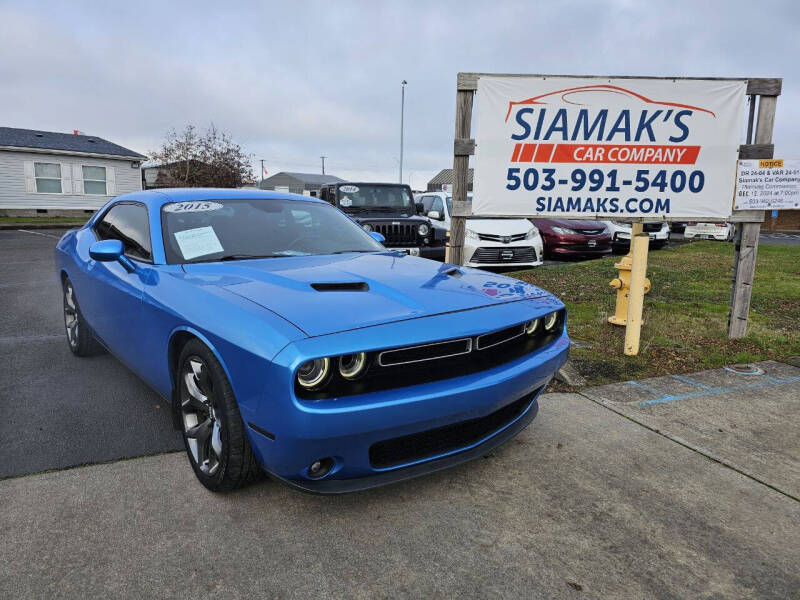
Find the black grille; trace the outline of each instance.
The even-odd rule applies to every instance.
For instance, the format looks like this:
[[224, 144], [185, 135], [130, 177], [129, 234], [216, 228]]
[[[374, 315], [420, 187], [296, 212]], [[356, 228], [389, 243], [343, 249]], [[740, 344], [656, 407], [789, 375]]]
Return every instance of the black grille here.
[[384, 236], [386, 240], [384, 246], [417, 246], [417, 231], [418, 225], [402, 223], [397, 224], [389, 223], [372, 223], [370, 224], [374, 231]]
[[437, 359], [469, 353], [472, 348], [472, 342], [470, 338], [441, 342], [386, 351], [380, 353], [378, 359], [380, 366], [387, 366], [407, 364]]
[[533, 400], [531, 394], [526, 396], [486, 416], [465, 421], [419, 433], [375, 443], [370, 447], [369, 454], [371, 465], [376, 468], [386, 468], [413, 462], [439, 455], [470, 446], [491, 435], [515, 420], [527, 410]]
[[479, 351], [513, 339], [520, 336], [524, 333], [524, 324], [519, 325], [479, 336], [476, 341], [476, 346]]
[[576, 229], [577, 233], [588, 235], [597, 235], [601, 234], [605, 232], [605, 231], [604, 227], [600, 229], [581, 229], [577, 230]]
[[509, 263], [509, 264], [535, 262], [536, 260], [536, 255], [533, 247], [515, 247], [511, 248], [491, 247], [479, 247], [473, 254], [470, 262], [484, 264]]
[[643, 232], [657, 232], [661, 231], [662, 227], [662, 223], [644, 223], [643, 226]]

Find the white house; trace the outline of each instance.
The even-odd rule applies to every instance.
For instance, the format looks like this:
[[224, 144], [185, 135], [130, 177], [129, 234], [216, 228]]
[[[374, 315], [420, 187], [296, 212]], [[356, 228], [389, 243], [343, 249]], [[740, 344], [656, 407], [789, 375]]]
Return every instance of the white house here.
[[61, 209], [98, 209], [113, 196], [142, 189], [141, 164], [145, 156], [96, 136], [60, 133], [0, 127], [0, 210]]

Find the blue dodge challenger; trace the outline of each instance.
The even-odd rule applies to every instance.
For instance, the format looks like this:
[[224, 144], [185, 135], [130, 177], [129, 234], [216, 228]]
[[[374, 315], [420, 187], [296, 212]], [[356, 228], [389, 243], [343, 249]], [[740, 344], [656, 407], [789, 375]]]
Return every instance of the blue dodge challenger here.
[[302, 490], [325, 493], [354, 491], [418, 476], [475, 458], [510, 439], [532, 421], [538, 410], [537, 398], [566, 359], [569, 346], [564, 305], [556, 297], [531, 284], [490, 273], [414, 257], [382, 247], [380, 234], [369, 234], [338, 209], [315, 198], [272, 192], [213, 189], [178, 189], [130, 193], [113, 199], [81, 229], [66, 233], [56, 246], [55, 265], [62, 288], [67, 341], [73, 354], [86, 357], [105, 347], [171, 403], [175, 427], [182, 431], [189, 460], [200, 482], [213, 491], [229, 491], [265, 472]]

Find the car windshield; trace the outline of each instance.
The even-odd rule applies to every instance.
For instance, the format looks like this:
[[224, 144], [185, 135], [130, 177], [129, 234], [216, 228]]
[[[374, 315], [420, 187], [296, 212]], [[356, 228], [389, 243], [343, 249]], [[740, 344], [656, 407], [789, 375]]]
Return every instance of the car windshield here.
[[162, 209], [162, 224], [166, 257], [169, 263], [185, 263], [311, 255], [338, 254], [350, 252], [372, 252], [384, 250], [369, 234], [340, 211], [328, 204], [295, 200], [269, 199], [221, 199], [223, 200], [178, 202], [165, 204]]
[[414, 200], [407, 187], [401, 186], [356, 184], [343, 185], [338, 188], [339, 204], [342, 209], [351, 212], [360, 212], [367, 211], [399, 213], [405, 216], [416, 215], [416, 210]]

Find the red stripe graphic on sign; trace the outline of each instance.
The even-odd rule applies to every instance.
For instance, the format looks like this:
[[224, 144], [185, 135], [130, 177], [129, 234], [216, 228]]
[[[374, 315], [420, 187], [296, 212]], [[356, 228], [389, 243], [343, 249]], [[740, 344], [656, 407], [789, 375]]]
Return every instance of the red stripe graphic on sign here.
[[518, 162], [532, 162], [534, 154], [536, 148], [536, 144], [524, 144], [523, 149], [519, 157]]
[[511, 162], [518, 162], [518, 159], [519, 155], [522, 145], [521, 143], [516, 143], [518, 144], [515, 144], [514, 150], [512, 154]]
[[553, 151], [554, 144], [540, 144], [537, 150], [535, 157], [534, 162], [549, 162], [551, 156]]

